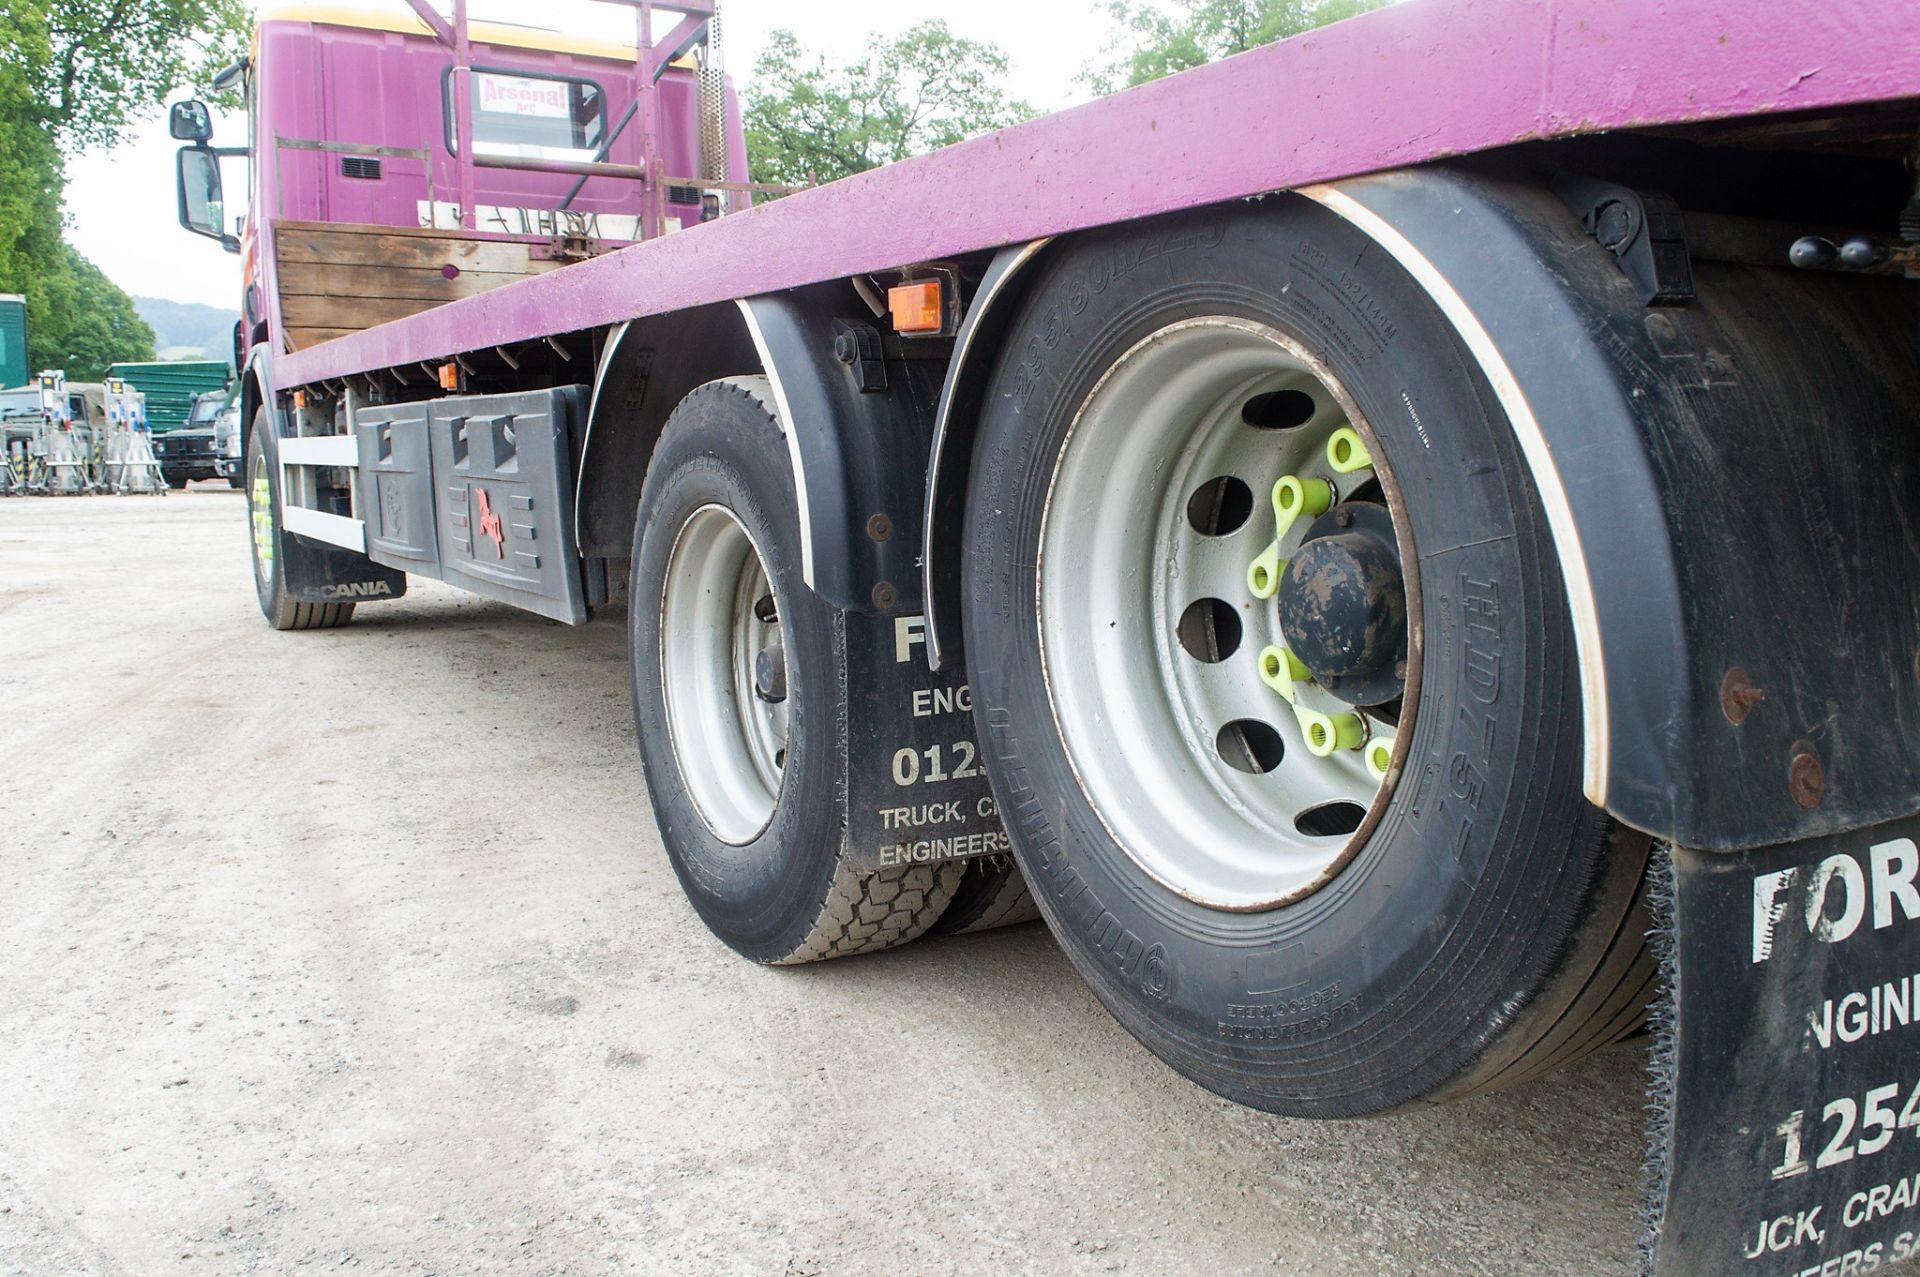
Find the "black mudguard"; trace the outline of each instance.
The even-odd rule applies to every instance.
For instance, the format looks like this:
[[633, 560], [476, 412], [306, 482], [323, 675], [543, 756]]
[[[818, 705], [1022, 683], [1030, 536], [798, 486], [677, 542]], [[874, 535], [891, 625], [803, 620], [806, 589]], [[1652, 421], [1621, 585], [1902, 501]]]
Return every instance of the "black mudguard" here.
[[[280, 538], [281, 573], [285, 589], [297, 603], [359, 603], [397, 599], [406, 593], [407, 578], [404, 572], [371, 561], [366, 555], [286, 531]], [[279, 431], [268, 439], [268, 465], [278, 471], [277, 442], [287, 429], [285, 413], [277, 408], [272, 411]]]
[[869, 311], [849, 284], [836, 282], [745, 299], [742, 305], [789, 434], [800, 504], [803, 570], [808, 585], [836, 608], [874, 615], [922, 613], [921, 545], [926, 469], [941, 378], [953, 344], [945, 339], [898, 339]]
[[1658, 307], [1547, 184], [1442, 168], [1366, 177], [1305, 192], [1371, 233], [1428, 287], [1512, 417], [1554, 528], [1582, 655], [1590, 798], [1626, 823], [1669, 841], [1664, 986], [1659, 1005], [1645, 1269], [1658, 1277], [1835, 1277], [1881, 1270], [1920, 1251], [1920, 816], [1920, 438], [1920, 339], [1910, 283], [1696, 259], [1693, 297]]
[[[1588, 797], [1626, 823], [1684, 846], [1730, 851], [1846, 831], [1920, 811], [1920, 768], [1910, 765], [1920, 734], [1920, 428], [1920, 331], [1907, 282], [1695, 261], [1696, 297], [1682, 306], [1648, 307], [1639, 286], [1542, 181], [1516, 181], [1442, 168], [1385, 173], [1307, 192], [1376, 236], [1448, 311], [1515, 424], [1555, 535], [1583, 666]], [[1731, 676], [1763, 694], [1738, 723], [1723, 708]], [[1796, 793], [1790, 777], [1803, 754], [1815, 762], [1823, 782], [1817, 802]]]

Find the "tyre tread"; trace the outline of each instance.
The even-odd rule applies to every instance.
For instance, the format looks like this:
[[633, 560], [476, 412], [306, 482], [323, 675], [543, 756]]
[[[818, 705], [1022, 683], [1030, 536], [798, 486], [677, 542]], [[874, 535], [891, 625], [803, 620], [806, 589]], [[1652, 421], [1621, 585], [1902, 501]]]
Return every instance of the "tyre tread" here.
[[908, 866], [868, 873], [842, 863], [809, 933], [791, 953], [774, 961], [773, 965], [797, 965], [887, 949], [916, 939], [932, 927], [951, 902], [962, 878], [963, 864], [954, 862], [936, 865]]

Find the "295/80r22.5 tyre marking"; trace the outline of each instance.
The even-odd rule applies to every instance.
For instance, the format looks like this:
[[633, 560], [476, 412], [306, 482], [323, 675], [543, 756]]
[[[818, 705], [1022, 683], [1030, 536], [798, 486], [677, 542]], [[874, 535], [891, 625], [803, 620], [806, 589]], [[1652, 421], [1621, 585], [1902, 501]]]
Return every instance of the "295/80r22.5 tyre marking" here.
[[[1648, 966], [1636, 919], [1647, 842], [1619, 832], [1580, 795], [1576, 671], [1564, 600], [1543, 518], [1507, 426], [1462, 345], [1412, 279], [1347, 224], [1288, 198], [1085, 236], [1057, 248], [1028, 292], [988, 391], [969, 500], [966, 647], [985, 753], [1022, 870], [1065, 949], [1105, 1004], [1150, 1049], [1199, 1083], [1243, 1103], [1300, 1116], [1349, 1116], [1466, 1092], [1599, 1047], [1637, 1025]], [[1301, 596], [1232, 595], [1229, 565], [1252, 564], [1261, 547], [1368, 584], [1361, 602], [1391, 594], [1372, 585], [1402, 573], [1407, 620], [1390, 635], [1391, 609], [1314, 612], [1332, 628], [1298, 635]], [[1351, 743], [1393, 735], [1387, 783], [1368, 786], [1348, 760], [1292, 768], [1321, 712], [1352, 725]], [[1371, 488], [1336, 470], [1316, 470], [1297, 438], [1333, 423], [1380, 463]], [[1326, 524], [1276, 534], [1282, 477], [1330, 501]], [[1250, 637], [1269, 648], [1318, 652], [1319, 670], [1268, 682], [1246, 665]], [[1127, 401], [1100, 397], [1180, 340], [1185, 354], [1137, 378]], [[1379, 529], [1356, 557], [1328, 538], [1366, 530]], [[1405, 643], [1402, 661], [1377, 656], [1381, 636]], [[1319, 813], [1334, 803], [1365, 812], [1330, 823]], [[1060, 547], [1085, 553], [1067, 568]]]

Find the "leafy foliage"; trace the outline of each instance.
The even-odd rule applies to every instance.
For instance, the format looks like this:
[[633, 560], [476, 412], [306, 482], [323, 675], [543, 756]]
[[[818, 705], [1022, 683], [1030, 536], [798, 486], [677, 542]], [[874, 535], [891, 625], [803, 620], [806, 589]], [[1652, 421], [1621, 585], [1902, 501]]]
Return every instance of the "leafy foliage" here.
[[0, 12], [0, 64], [23, 75], [32, 92], [32, 118], [55, 133], [63, 147], [110, 146], [121, 138], [128, 126], [180, 85], [208, 83], [216, 72], [243, 56], [252, 21], [245, 0], [10, 0]]
[[744, 112], [750, 172], [755, 181], [792, 184], [831, 181], [1028, 119], [1035, 113], [1027, 103], [1009, 99], [1002, 85], [1008, 61], [996, 45], [955, 36], [941, 19], [914, 25], [894, 40], [871, 40], [859, 62], [831, 68], [823, 57], [808, 55], [790, 30], [776, 30], [756, 65]]
[[50, 278], [45, 289], [44, 316], [40, 329], [29, 328], [29, 356], [33, 368], [63, 368], [71, 381], [99, 381], [112, 363], [150, 361], [155, 357], [153, 329], [136, 313], [132, 299], [70, 245], [63, 245], [66, 269]]
[[64, 151], [114, 144], [132, 123], [182, 83], [204, 83], [243, 51], [250, 18], [243, 0], [0, 0], [0, 292], [23, 293], [27, 297], [30, 357], [35, 368], [64, 368], [75, 381], [98, 377], [109, 363], [152, 358], [153, 333], [134, 311], [131, 300], [63, 239]]
[[1081, 78], [1099, 94], [1138, 85], [1380, 7], [1391, 0], [1174, 0], [1171, 10], [1151, 0], [1111, 0], [1106, 10], [1123, 31], [1126, 47], [1107, 67], [1090, 72]]

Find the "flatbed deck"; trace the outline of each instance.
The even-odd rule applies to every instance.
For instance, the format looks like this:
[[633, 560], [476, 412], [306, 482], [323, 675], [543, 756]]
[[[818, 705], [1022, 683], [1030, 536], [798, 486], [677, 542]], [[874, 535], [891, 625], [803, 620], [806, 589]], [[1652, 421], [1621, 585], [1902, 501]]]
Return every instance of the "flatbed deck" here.
[[1703, 125], [1763, 114], [1806, 113], [1816, 131], [1829, 132], [1833, 113], [1880, 104], [1920, 103], [1920, 6], [1822, 0], [1597, 3], [1593, 0], [1412, 0], [1390, 8], [708, 224], [301, 350], [274, 362], [276, 389], [542, 338], [562, 326], [583, 329], [1225, 201], [1525, 142], [1629, 130]]

